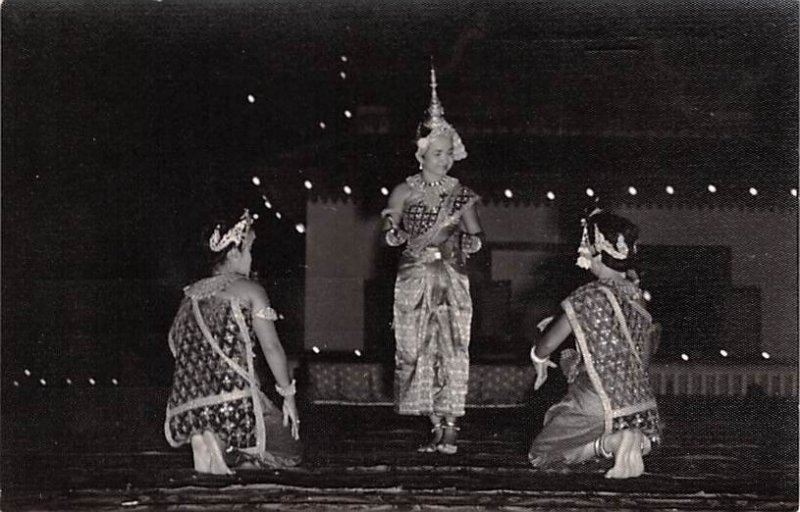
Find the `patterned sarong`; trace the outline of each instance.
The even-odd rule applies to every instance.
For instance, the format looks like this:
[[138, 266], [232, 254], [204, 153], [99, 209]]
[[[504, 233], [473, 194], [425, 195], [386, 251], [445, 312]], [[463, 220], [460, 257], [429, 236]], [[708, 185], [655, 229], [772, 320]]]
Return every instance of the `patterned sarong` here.
[[595, 281], [579, 288], [563, 301], [562, 305], [575, 336], [578, 352], [574, 354], [570, 367], [565, 370], [569, 386], [568, 394], [547, 412], [543, 428], [531, 446], [529, 457], [536, 467], [546, 467], [555, 462], [574, 463], [583, 446], [603, 435], [627, 428], [637, 428], [655, 443], [660, 442], [661, 423], [654, 394], [650, 385], [648, 373], [641, 354], [651, 333], [652, 319], [638, 300], [639, 290], [633, 283], [614, 281]]
[[179, 309], [169, 334], [169, 342], [175, 361], [172, 390], [168, 401], [164, 426], [165, 437], [171, 446], [176, 447], [188, 443], [193, 435], [208, 431], [214, 432], [229, 449], [227, 455], [234, 455], [239, 452], [250, 462], [276, 467], [298, 464], [302, 446], [291, 437], [290, 430], [282, 425], [282, 413], [261, 391], [254, 365], [256, 354], [253, 341], [255, 337], [248, 307], [237, 299], [217, 293], [233, 280], [228, 276], [219, 276], [200, 281], [185, 290], [186, 295]]
[[431, 414], [446, 416], [463, 416], [469, 373], [469, 350], [472, 307], [468, 278], [463, 269], [464, 256], [459, 247], [459, 225], [461, 214], [479, 198], [471, 190], [456, 183], [437, 208], [431, 209], [421, 202], [409, 201], [403, 212], [403, 226], [411, 237], [400, 261], [394, 295], [394, 325], [396, 344], [394, 392], [397, 413], [410, 415]]

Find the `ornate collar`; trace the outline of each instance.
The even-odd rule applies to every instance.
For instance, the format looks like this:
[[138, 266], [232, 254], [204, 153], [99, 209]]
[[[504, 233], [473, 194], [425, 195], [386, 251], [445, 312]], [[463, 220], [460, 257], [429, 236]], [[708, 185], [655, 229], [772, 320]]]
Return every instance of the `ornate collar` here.
[[452, 189], [459, 182], [458, 179], [450, 176], [445, 176], [434, 182], [426, 182], [423, 177], [421, 172], [407, 178], [407, 182], [414, 188], [422, 190], [433, 189], [441, 191], [447, 191]]
[[202, 279], [190, 285], [184, 287], [184, 293], [187, 297], [200, 299], [211, 296], [224, 289], [232, 283], [241, 279], [246, 279], [246, 276], [236, 273], [225, 273]]
[[640, 289], [636, 284], [627, 279], [599, 279], [598, 282], [602, 285], [617, 289], [622, 293], [631, 296], [637, 300], [641, 297]]

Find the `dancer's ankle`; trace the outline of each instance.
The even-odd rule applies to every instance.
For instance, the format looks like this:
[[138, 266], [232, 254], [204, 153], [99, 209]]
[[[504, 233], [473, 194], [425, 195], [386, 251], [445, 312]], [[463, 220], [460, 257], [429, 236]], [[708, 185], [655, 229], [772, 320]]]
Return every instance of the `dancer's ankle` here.
[[604, 434], [595, 441], [595, 453], [597, 457], [609, 459], [614, 457], [620, 446], [622, 437], [622, 431], [618, 431], [610, 434]]
[[437, 448], [442, 439], [444, 432], [443, 425], [440, 423], [433, 423], [433, 418], [432, 420], [431, 436], [429, 441], [422, 445], [417, 449], [418, 452], [429, 453], [437, 452]]
[[443, 435], [440, 443], [438, 449], [441, 453], [450, 454], [455, 454], [458, 449], [456, 442], [457, 442], [458, 432], [460, 430], [457, 426], [454, 418], [448, 418], [443, 424]]

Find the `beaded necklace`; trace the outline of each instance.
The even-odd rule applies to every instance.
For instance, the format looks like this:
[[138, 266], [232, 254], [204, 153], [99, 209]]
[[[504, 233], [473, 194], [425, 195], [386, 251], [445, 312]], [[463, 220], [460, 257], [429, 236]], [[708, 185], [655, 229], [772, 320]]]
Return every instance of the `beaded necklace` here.
[[446, 196], [459, 181], [455, 178], [446, 175], [434, 182], [427, 182], [422, 178], [422, 173], [418, 173], [408, 180], [410, 184], [417, 192], [421, 194], [423, 204], [431, 210], [439, 207]]

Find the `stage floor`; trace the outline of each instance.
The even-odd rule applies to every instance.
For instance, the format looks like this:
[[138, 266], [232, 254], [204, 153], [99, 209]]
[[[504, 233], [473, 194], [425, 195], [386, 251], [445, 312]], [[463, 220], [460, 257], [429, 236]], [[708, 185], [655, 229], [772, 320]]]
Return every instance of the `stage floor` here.
[[395, 416], [390, 407], [306, 406], [303, 411], [303, 437], [306, 444], [306, 462], [297, 469], [282, 471], [241, 471], [230, 477], [197, 476], [191, 469], [191, 453], [186, 449], [171, 450], [160, 435], [162, 417], [152, 415], [148, 429], [111, 427], [93, 438], [70, 439], [55, 432], [13, 424], [15, 411], [7, 407], [3, 412], [2, 510], [170, 510], [178, 511], [265, 510], [307, 511], [328, 509], [358, 511], [429, 510], [603, 510], [798, 510], [797, 401], [761, 398], [666, 398], [660, 401], [666, 425], [664, 446], [646, 459], [647, 474], [637, 480], [613, 481], [602, 477], [609, 464], [591, 463], [566, 472], [533, 471], [526, 459], [527, 445], [540, 424], [544, 408], [539, 404], [523, 408], [469, 411], [462, 425], [458, 455], [418, 454], [414, 449], [425, 438], [426, 422], [421, 418]]

